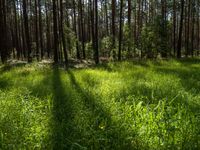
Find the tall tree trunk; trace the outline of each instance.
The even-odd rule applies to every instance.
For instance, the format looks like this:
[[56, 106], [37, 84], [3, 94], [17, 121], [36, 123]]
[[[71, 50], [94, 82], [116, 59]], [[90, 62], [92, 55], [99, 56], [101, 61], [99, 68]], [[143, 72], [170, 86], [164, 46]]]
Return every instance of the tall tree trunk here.
[[112, 0], [112, 45], [114, 50], [115, 48], [115, 35], [116, 37], [115, 32], [115, 19], [116, 11], [115, 13], [116, 9], [116, 0]]
[[174, 57], [176, 54], [176, 0], [173, 0], [173, 43], [174, 53]]
[[63, 11], [63, 0], [60, 0], [60, 8], [61, 22], [61, 31], [62, 41], [64, 54], [65, 62], [66, 67], [68, 64], [68, 55], [66, 45], [66, 40], [64, 39], [66, 39], [63, 26], [64, 26]]
[[166, 27], [167, 29], [166, 20], [166, 0], [161, 0], [162, 10], [162, 21], [161, 19], [162, 23], [162, 25], [161, 29], [162, 27], [161, 34], [161, 56], [163, 57], [167, 57], [167, 47], [166, 49], [167, 41], [166, 43], [167, 39], [166, 38], [167, 34]]
[[77, 26], [76, 24], [77, 20], [76, 22], [76, 4], [75, 0], [73, 0], [73, 6], [74, 20], [74, 30], [76, 38], [76, 53], [77, 59], [80, 59], [80, 54], [78, 40]]
[[105, 4], [105, 15], [106, 19], [105, 17], [106, 23], [106, 29], [107, 35], [109, 35], [109, 31], [108, 20], [108, 8], [107, 7], [108, 3], [107, 5], [107, 0], [105, 0], [104, 6]]
[[57, 4], [56, 0], [53, 0], [53, 16], [54, 30], [54, 62], [57, 63], [58, 63], [58, 34], [57, 19], [57, 9], [56, 2]]
[[40, 45], [41, 59], [43, 59], [44, 53], [43, 39], [43, 28], [42, 19], [42, 15], [41, 6], [42, 8], [41, 4], [41, 0], [38, 0], [39, 8], [39, 23], [40, 31], [39, 29], [40, 33], [39, 31], [40, 37]]
[[182, 36], [183, 22], [184, 7], [184, 5], [185, 1], [183, 0], [181, 0], [181, 11], [180, 20], [179, 35], [178, 43], [177, 48], [177, 58], [181, 58], [181, 54], [182, 42]]
[[49, 26], [50, 23], [49, 22], [50, 18], [48, 14], [48, 9], [47, 0], [45, 0], [45, 6], [46, 20], [46, 43], [47, 55], [49, 59], [50, 57], [50, 52], [51, 46], [50, 42], [51, 44], [50, 39], [51, 41], [50, 32], [50, 24]]
[[20, 40], [19, 39], [20, 37], [19, 36], [18, 21], [18, 16], [16, 8], [18, 6], [18, 2], [17, 1], [17, 6], [16, 5], [16, 1], [14, 1], [14, 12], [15, 16], [14, 14], [15, 18], [15, 31], [16, 45], [15, 44], [17, 53], [17, 59], [21, 58], [20, 57], [20, 49], [19, 42]]
[[91, 25], [92, 39], [92, 45], [94, 53], [94, 60], [96, 56], [95, 55], [95, 28], [94, 15], [94, 9], [93, 4], [91, 0], [89, 0], [90, 8], [90, 14], [91, 18], [90, 16], [91, 20]]
[[196, 10], [195, 6], [195, 2], [196, 1], [192, 0], [192, 22], [191, 26], [192, 24], [192, 29], [191, 42], [191, 51], [190, 52], [193, 58], [194, 52], [194, 38], [195, 24], [195, 14]]
[[120, 18], [120, 22], [119, 26], [120, 24], [119, 31], [119, 45], [118, 58], [119, 62], [121, 59], [121, 51], [122, 41], [123, 37], [122, 39], [123, 31], [122, 33], [123, 23], [123, 17], [122, 19], [123, 15], [121, 14], [123, 14], [122, 10], [123, 12], [123, 0], [121, 0], [120, 3], [120, 16], [119, 20]]
[[128, 50], [130, 56], [130, 50], [131, 42], [130, 38], [131, 40], [131, 0], [128, 0], [128, 25], [129, 31], [128, 44]]
[[199, 16], [200, 10], [200, 0], [198, 0], [197, 5], [197, 56], [199, 56], [200, 50], [200, 14]]
[[86, 57], [85, 52], [85, 36], [84, 29], [83, 14], [83, 7], [84, 3], [83, 5], [82, 0], [79, 0], [80, 15], [80, 19], [81, 31], [81, 35], [82, 47], [83, 59], [87, 58]]
[[38, 32], [38, 2], [39, 1], [35, 0], [35, 33], [36, 47], [36, 51], [37, 59], [39, 62], [39, 45]]
[[27, 47], [28, 51], [27, 49], [28, 57], [28, 62], [31, 62], [32, 61], [31, 54], [31, 48], [30, 37], [29, 32], [28, 19], [27, 8], [27, 4], [26, 0], [23, 0], [23, 11], [24, 23], [25, 31], [26, 43]]
[[188, 14], [187, 18], [188, 16], [187, 23], [187, 31], [186, 35], [187, 33], [186, 38], [187, 41], [186, 42], [187, 47], [186, 48], [186, 56], [187, 58], [190, 52], [190, 46], [189, 48], [190, 42], [190, 19], [191, 15], [190, 17], [191, 9], [191, 0], [189, 0], [188, 3], [188, 9], [187, 16]]
[[95, 63], [98, 64], [99, 62], [99, 50], [98, 47], [99, 49], [98, 44], [98, 2], [99, 1], [95, 0]]

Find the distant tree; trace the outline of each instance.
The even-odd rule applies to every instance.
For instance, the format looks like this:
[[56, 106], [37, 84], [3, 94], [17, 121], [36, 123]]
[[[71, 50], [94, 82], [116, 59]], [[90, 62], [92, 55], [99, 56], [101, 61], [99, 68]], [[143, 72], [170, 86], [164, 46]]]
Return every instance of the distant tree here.
[[27, 50], [28, 62], [31, 62], [32, 61], [31, 54], [31, 45], [29, 31], [28, 19], [27, 8], [27, 1], [25, 0], [23, 0], [23, 15], [24, 21], [25, 35], [26, 39], [24, 40], [26, 40]]
[[95, 43], [95, 63], [98, 64], [99, 62], [99, 53], [98, 38], [98, 0], [95, 0], [95, 41], [94, 39]]
[[63, 47], [65, 62], [66, 67], [68, 64], [68, 56], [66, 44], [66, 37], [64, 31], [64, 24], [65, 26], [64, 22], [64, 18], [63, 15], [64, 17], [63, 10], [63, 0], [60, 0], [60, 8], [61, 20], [60, 18], [61, 22], [61, 27], [60, 25], [61, 29], [62, 43]]
[[54, 30], [54, 62], [57, 63], [58, 63], [58, 31], [57, 22], [58, 24], [57, 19], [57, 5], [56, 7], [57, 1], [55, 0], [53, 0], [53, 16]]
[[185, 1], [183, 0], [181, 0], [181, 9], [180, 20], [179, 35], [177, 49], [177, 58], [181, 58], [181, 54], [182, 42], [182, 35], [183, 25], [183, 21], [184, 17], [183, 19], [184, 9], [184, 5]]
[[123, 9], [123, 0], [121, 0], [120, 3], [120, 19], [119, 17], [120, 21], [119, 27], [120, 25], [119, 30], [119, 45], [118, 58], [119, 62], [121, 59], [121, 51], [122, 41], [123, 37], [122, 39], [123, 33], [122, 29], [123, 27], [123, 11], [122, 13]]

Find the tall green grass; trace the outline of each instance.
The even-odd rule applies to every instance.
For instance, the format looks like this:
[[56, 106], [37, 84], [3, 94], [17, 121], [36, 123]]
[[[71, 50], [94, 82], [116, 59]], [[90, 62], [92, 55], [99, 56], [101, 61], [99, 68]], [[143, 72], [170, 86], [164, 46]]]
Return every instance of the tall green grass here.
[[66, 71], [57, 67], [42, 65], [36, 63], [13, 67], [5, 66], [0, 66], [0, 149], [95, 149], [154, 149], [200, 149], [200, 59], [192, 59], [179, 61], [175, 60], [165, 61], [123, 62], [105, 64], [85, 69], [69, 69]]

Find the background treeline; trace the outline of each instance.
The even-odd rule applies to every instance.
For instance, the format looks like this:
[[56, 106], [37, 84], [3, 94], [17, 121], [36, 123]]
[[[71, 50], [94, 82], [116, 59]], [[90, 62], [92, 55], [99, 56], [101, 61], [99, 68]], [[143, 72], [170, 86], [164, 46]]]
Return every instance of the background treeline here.
[[171, 57], [189, 57], [199, 55], [200, 25], [200, 0], [0, 0], [0, 56], [3, 63], [12, 58], [26, 60], [30, 62], [34, 59], [41, 60], [45, 58], [53, 58], [55, 62], [63, 62], [67, 63], [69, 58], [86, 59], [94, 59], [96, 63], [103, 59], [116, 60], [128, 59], [138, 57], [144, 58]]

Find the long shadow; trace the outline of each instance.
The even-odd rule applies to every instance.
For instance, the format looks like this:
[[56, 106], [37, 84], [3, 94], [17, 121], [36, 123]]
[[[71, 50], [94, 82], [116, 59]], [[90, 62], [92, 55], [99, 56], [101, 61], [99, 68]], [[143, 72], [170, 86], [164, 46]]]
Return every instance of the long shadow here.
[[[183, 68], [171, 68], [159, 67], [155, 67], [155, 71], [158, 73], [172, 75], [178, 76], [176, 77], [179, 78], [182, 86], [185, 90], [187, 92], [193, 95], [193, 96], [197, 96], [199, 94], [200, 90], [200, 74], [199, 76], [200, 71], [196, 68], [190, 67], [190, 65], [186, 63], [184, 62], [185, 66], [186, 64], [188, 65], [188, 67], [187, 69]], [[199, 113], [200, 104], [195, 102], [189, 101], [191, 102], [185, 101], [180, 101], [180, 103], [186, 103], [184, 104], [190, 107], [190, 108], [193, 112], [198, 111]]]
[[16, 64], [9, 64], [1, 66], [0, 67], [0, 90], [9, 89], [7, 88], [11, 87], [12, 83], [11, 84], [11, 79], [3, 77], [1, 77], [4, 73], [8, 72], [15, 68], [20, 68], [26, 65], [26, 63], [18, 63]]
[[72, 144], [70, 139], [74, 131], [71, 123], [73, 116], [72, 103], [73, 103], [71, 98], [70, 97], [69, 91], [65, 91], [66, 87], [63, 85], [60, 74], [60, 69], [59, 71], [58, 67], [54, 67], [53, 70], [52, 78], [53, 84], [52, 82], [53, 94], [53, 106], [52, 110], [53, 116], [53, 125], [52, 129], [53, 131], [52, 135], [53, 149], [68, 149], [70, 148]]
[[[92, 141], [89, 146], [88, 149], [121, 149], [119, 150], [128, 149], [138, 149], [139, 145], [144, 145], [143, 149], [147, 149], [147, 148], [144, 143], [142, 144], [138, 142], [138, 145], [134, 145], [132, 144], [132, 140], [128, 139], [126, 138], [132, 136], [134, 139], [136, 135], [135, 133], [127, 133], [126, 129], [120, 126], [122, 125], [118, 123], [120, 122], [113, 121], [112, 118], [111, 113], [105, 108], [103, 106], [98, 98], [99, 97], [94, 97], [94, 95], [88, 91], [82, 88], [78, 82], [77, 81], [72, 71], [68, 70], [67, 71], [68, 75], [72, 84], [77, 92], [81, 95], [82, 99], [83, 102], [86, 108], [86, 109], [90, 110], [92, 116], [91, 121], [93, 122], [90, 122], [91, 126], [90, 132], [94, 132], [90, 139], [92, 139]], [[104, 129], [100, 128], [102, 121], [104, 125]], [[139, 139], [138, 137], [138, 141], [140, 141]], [[105, 139], [103, 140], [100, 139]]]
[[200, 59], [198, 58], [187, 58], [183, 59], [178, 59], [177, 61], [184, 65], [187, 65], [188, 66], [192, 64], [200, 64]]
[[1, 67], [0, 68], [0, 75], [4, 73], [9, 71], [14, 68], [19, 68], [24, 66], [28, 63], [18, 63], [14, 64], [10, 64], [4, 65]]

